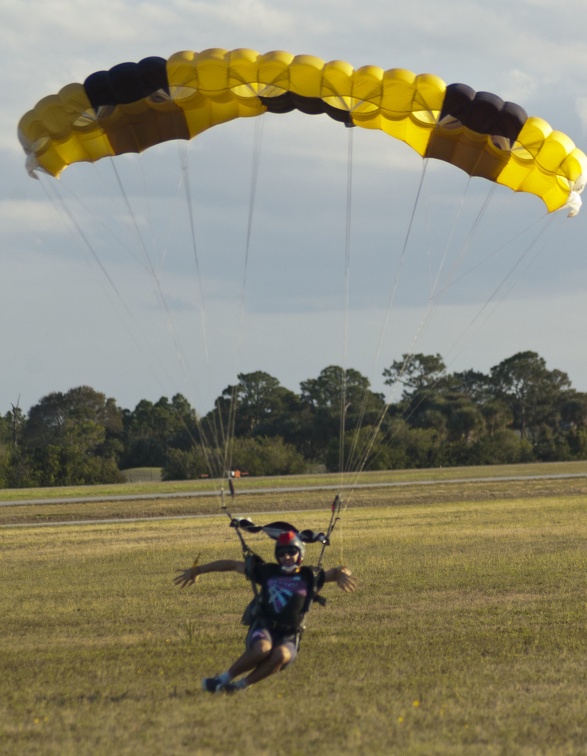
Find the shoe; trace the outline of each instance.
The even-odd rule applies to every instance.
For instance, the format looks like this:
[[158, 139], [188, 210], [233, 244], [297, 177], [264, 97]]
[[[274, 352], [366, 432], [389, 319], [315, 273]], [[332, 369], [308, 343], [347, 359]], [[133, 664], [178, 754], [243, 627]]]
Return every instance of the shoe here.
[[230, 695], [244, 690], [246, 689], [246, 687], [233, 682], [229, 682], [220, 685], [218, 691], [218, 692], [222, 692]]
[[223, 688], [223, 684], [219, 677], [213, 677], [209, 678], [203, 678], [202, 683], [202, 689], [207, 692], [212, 693], [217, 693]]

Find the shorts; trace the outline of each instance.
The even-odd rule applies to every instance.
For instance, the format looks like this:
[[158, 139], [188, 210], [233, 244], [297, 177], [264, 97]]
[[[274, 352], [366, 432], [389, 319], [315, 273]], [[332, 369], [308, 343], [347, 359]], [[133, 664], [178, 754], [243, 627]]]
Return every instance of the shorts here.
[[255, 642], [262, 639], [271, 642], [273, 648], [280, 646], [286, 646], [290, 652], [291, 658], [289, 662], [282, 667], [284, 669], [295, 661], [298, 651], [300, 643], [300, 633], [284, 633], [277, 630], [269, 630], [262, 621], [257, 621], [251, 627], [246, 637], [246, 648], [250, 649]]

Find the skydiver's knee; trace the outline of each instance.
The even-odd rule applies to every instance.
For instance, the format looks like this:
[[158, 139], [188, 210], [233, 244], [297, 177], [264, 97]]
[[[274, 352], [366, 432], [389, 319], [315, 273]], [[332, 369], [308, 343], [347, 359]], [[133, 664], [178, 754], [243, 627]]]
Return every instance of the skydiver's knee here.
[[262, 627], [257, 627], [253, 626], [249, 632], [246, 639], [246, 649], [262, 657], [269, 655], [273, 646], [273, 641], [271, 635], [268, 630]]
[[263, 638], [258, 640], [252, 645], [250, 650], [254, 653], [260, 657], [265, 657], [269, 656], [272, 650], [272, 643], [268, 640]]
[[281, 645], [274, 648], [271, 654], [271, 658], [280, 668], [290, 663], [292, 659], [292, 653], [287, 645]]

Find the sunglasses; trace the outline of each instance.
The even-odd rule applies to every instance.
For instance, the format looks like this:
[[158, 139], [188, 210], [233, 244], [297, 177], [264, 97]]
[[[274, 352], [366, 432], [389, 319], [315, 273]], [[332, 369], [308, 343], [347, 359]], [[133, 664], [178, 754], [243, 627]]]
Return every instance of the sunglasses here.
[[277, 555], [279, 557], [287, 555], [288, 556], [294, 556], [299, 554], [299, 550], [295, 547], [285, 547], [287, 548], [282, 548], [278, 550]]

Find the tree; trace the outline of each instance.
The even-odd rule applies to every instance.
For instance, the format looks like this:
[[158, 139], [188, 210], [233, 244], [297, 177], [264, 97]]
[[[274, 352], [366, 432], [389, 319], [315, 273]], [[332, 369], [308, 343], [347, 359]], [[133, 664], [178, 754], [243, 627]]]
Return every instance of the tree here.
[[125, 451], [121, 461], [123, 467], [138, 467], [161, 466], [165, 463], [169, 448], [190, 449], [199, 437], [196, 414], [185, 397], [180, 394], [175, 394], [171, 401], [166, 397], [162, 397], [155, 403], [142, 399], [132, 412], [128, 411], [123, 412], [124, 440]]
[[0, 417], [0, 487], [6, 487], [10, 476], [11, 452], [11, 442], [10, 421], [9, 414], [4, 417]]
[[70, 390], [64, 394], [57, 392], [49, 394], [41, 399], [39, 403], [30, 409], [24, 429], [24, 442], [27, 446], [42, 448], [53, 444], [60, 445], [66, 442], [78, 444], [85, 448], [94, 448], [106, 439], [106, 435], [113, 436], [120, 433], [122, 429], [121, 410], [117, 407], [114, 399], [107, 399], [104, 395], [87, 386], [84, 386]]
[[213, 437], [225, 440], [232, 428], [236, 437], [251, 436], [258, 426], [271, 420], [279, 415], [290, 392], [282, 387], [278, 379], [263, 371], [257, 371], [250, 373], [239, 373], [237, 384], [227, 386], [215, 403], [215, 409], [205, 417], [207, 427]]
[[528, 351], [518, 353], [500, 363], [491, 369], [491, 377], [495, 394], [511, 410], [513, 417], [513, 427], [520, 432], [522, 439], [526, 439], [530, 436], [534, 442], [537, 439], [541, 425], [550, 425], [556, 428], [559, 424], [561, 407], [568, 396], [571, 385], [567, 374], [558, 370], [548, 370], [544, 359], [534, 352]]
[[483, 465], [506, 464], [513, 464], [529, 462], [534, 458], [532, 446], [529, 442], [520, 438], [519, 434], [512, 430], [502, 428], [489, 435], [480, 438], [469, 450], [467, 464]]
[[341, 460], [340, 437], [332, 438], [328, 446], [325, 457], [325, 462], [328, 472], [341, 472], [341, 462], [344, 471], [371, 470], [383, 470], [395, 467], [396, 456], [394, 452], [394, 447], [386, 441], [385, 433], [379, 428], [370, 426], [347, 431], [344, 435], [344, 451]]
[[483, 402], [480, 407], [485, 423], [486, 432], [488, 436], [493, 436], [500, 431], [505, 429], [511, 425], [513, 416], [511, 410], [504, 401], [495, 398]]
[[249, 474], [257, 476], [282, 475], [300, 474], [306, 471], [306, 462], [293, 445], [286, 444], [281, 437], [265, 437], [257, 436], [253, 438], [235, 439], [232, 461], [234, 469], [246, 470]]
[[351, 430], [379, 423], [385, 410], [385, 401], [383, 395], [371, 391], [369, 379], [356, 370], [331, 365], [321, 371], [317, 378], [304, 381], [300, 384], [302, 402], [310, 409], [311, 417], [310, 435], [311, 441], [311, 456], [318, 460], [322, 459], [333, 438], [339, 438], [342, 430]]
[[473, 442], [484, 431], [485, 425], [484, 419], [481, 411], [472, 400], [465, 396], [456, 394], [445, 397], [444, 408], [447, 418], [447, 428], [449, 441], [457, 441], [467, 445]]
[[113, 400], [85, 385], [64, 393], [55, 392], [46, 396], [29, 411], [23, 433], [23, 448], [27, 451], [29, 463], [22, 468], [32, 470], [33, 478], [41, 485], [57, 485], [86, 484], [119, 480], [116, 456], [121, 447], [118, 437], [122, 429], [121, 411]]
[[454, 373], [447, 376], [441, 381], [441, 387], [445, 390], [463, 395], [472, 401], [477, 405], [483, 405], [487, 402], [492, 400], [493, 396], [493, 387], [490, 376], [478, 371], [470, 369], [468, 370]]
[[[292, 445], [284, 443], [281, 437], [258, 437], [235, 438], [232, 447], [232, 457], [231, 464], [234, 469], [246, 470], [249, 474], [258, 476], [298, 474], [306, 471], [306, 462]], [[195, 447], [189, 451], [171, 449], [163, 469], [163, 480], [193, 479], [207, 475], [209, 467], [208, 455], [222, 456], [221, 450], [204, 450], [200, 447]]]
[[415, 395], [434, 388], [445, 377], [446, 367], [440, 355], [426, 355], [419, 353], [414, 355], [404, 354], [401, 360], [394, 361], [390, 367], [384, 369], [383, 373], [385, 384], [391, 386], [398, 382], [404, 386], [403, 399], [410, 399]]
[[493, 367], [488, 375], [472, 370], [448, 374], [440, 355], [404, 355], [383, 372], [386, 384], [403, 383], [402, 400], [389, 406], [382, 395], [372, 391], [369, 380], [356, 370], [331, 365], [300, 384], [300, 395], [280, 385], [278, 380], [264, 371], [238, 374], [238, 383], [227, 387], [217, 399], [215, 410], [200, 421], [186, 398], [179, 394], [153, 402], [141, 400], [132, 411], [119, 409], [114, 400], [86, 386], [47, 395], [24, 416], [18, 405], [0, 419], [0, 487], [83, 484], [120, 480], [117, 461], [126, 466], [163, 466], [166, 479], [224, 475], [230, 465], [258, 475], [298, 473], [312, 464], [326, 465], [329, 470], [352, 470], [524, 462], [529, 460], [587, 459], [587, 395], [573, 390], [566, 372], [548, 369], [540, 355], [529, 351], [516, 354]]

